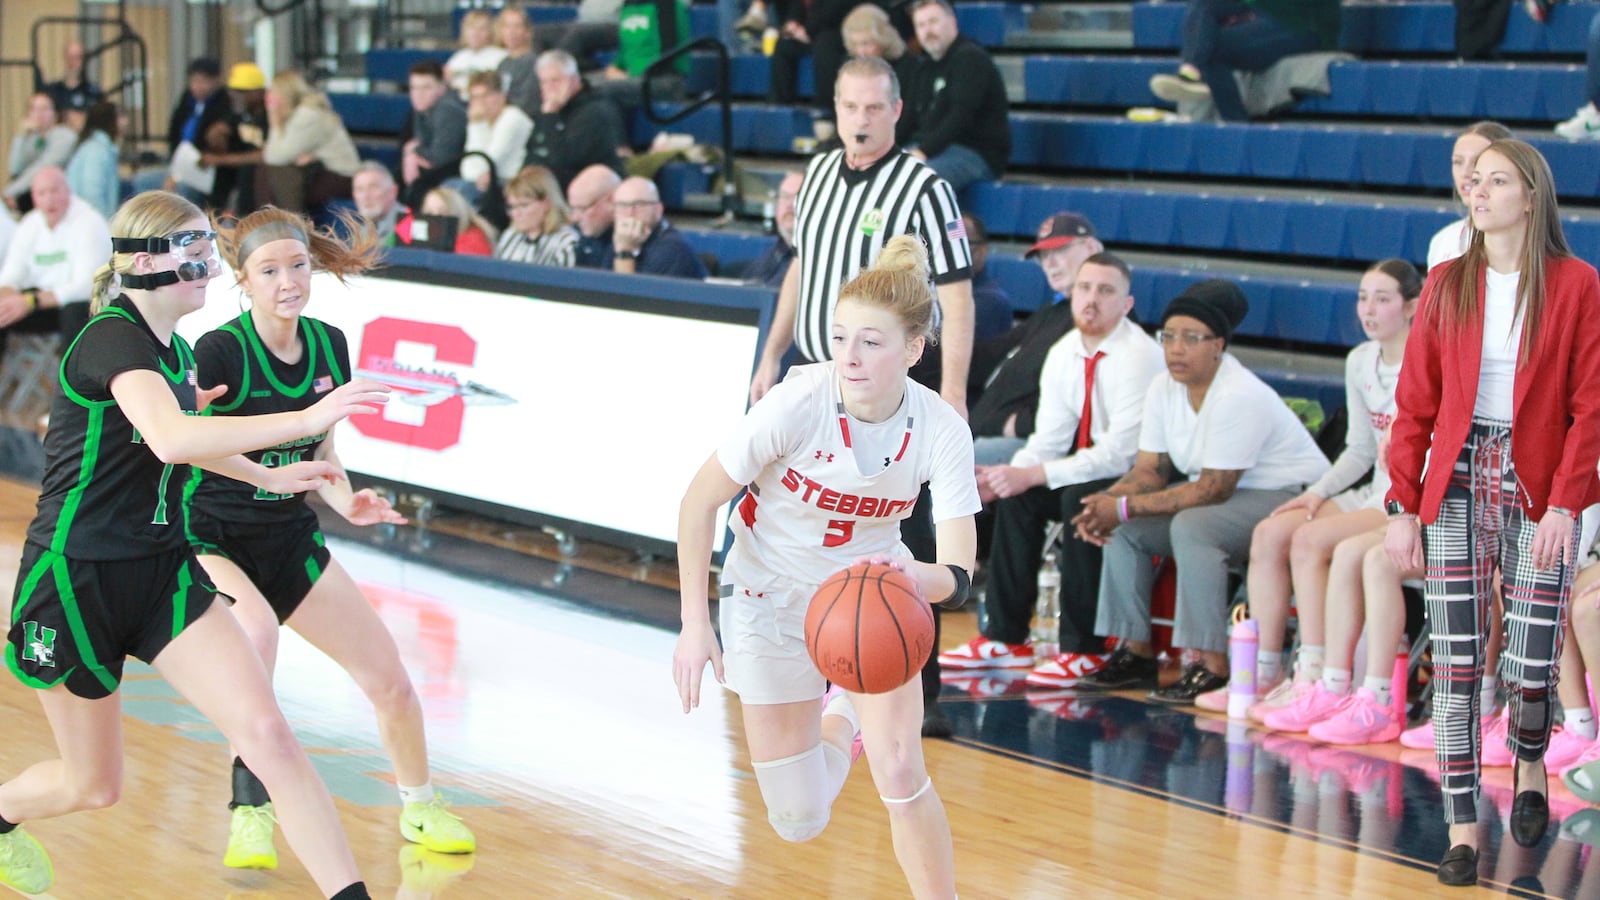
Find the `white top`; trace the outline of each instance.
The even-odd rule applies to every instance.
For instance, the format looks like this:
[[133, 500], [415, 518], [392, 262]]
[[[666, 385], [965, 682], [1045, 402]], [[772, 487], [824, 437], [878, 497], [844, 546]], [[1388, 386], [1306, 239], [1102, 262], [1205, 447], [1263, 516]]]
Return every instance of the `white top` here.
[[463, 47], [450, 56], [445, 65], [450, 86], [464, 102], [468, 99], [468, 83], [471, 77], [480, 72], [494, 72], [507, 55], [507, 51], [500, 46], [489, 45], [477, 50]]
[[1267, 490], [1300, 489], [1325, 475], [1330, 465], [1305, 427], [1273, 389], [1226, 352], [1198, 413], [1190, 405], [1187, 387], [1175, 381], [1167, 371], [1160, 374], [1150, 388], [1138, 447], [1142, 451], [1167, 454], [1175, 468], [1194, 481], [1203, 469], [1244, 471], [1237, 488]]
[[1012, 458], [1013, 466], [1043, 465], [1049, 489], [1123, 475], [1135, 460], [1148, 387], [1164, 369], [1164, 356], [1158, 344], [1138, 326], [1124, 318], [1115, 330], [1103, 340], [1096, 350], [1105, 354], [1096, 365], [1094, 390], [1091, 399], [1090, 447], [1074, 452], [1084, 399], [1086, 350], [1079, 330], [1068, 331], [1049, 351], [1041, 369], [1040, 392], [1034, 431]]
[[935, 392], [907, 378], [905, 398], [899, 410], [885, 422], [867, 425], [844, 412], [833, 363], [794, 366], [784, 380], [752, 408], [716, 452], [719, 462], [734, 481], [749, 486], [730, 524], [735, 537], [724, 566], [724, 579], [748, 587], [815, 585], [860, 557], [876, 555], [910, 556], [900, 541], [899, 521], [910, 516], [924, 482], [930, 485], [935, 523], [974, 514], [982, 508], [976, 485], [971, 429]]
[[292, 111], [282, 127], [271, 130], [262, 149], [263, 160], [267, 165], [280, 166], [299, 165], [298, 158], [310, 153], [331, 172], [352, 178], [361, 163], [358, 150], [338, 114], [331, 109], [310, 103], [303, 103]]
[[[530, 117], [518, 107], [507, 104], [500, 115], [492, 124], [487, 121], [468, 121], [464, 152], [482, 151], [493, 160], [498, 178], [502, 184], [514, 177], [523, 167], [527, 147], [534, 127]], [[462, 158], [459, 176], [471, 183], [488, 170], [484, 160], [478, 157]]]
[[[1395, 392], [1401, 365], [1387, 365], [1382, 362], [1380, 343], [1369, 340], [1359, 345], [1348, 354], [1346, 365], [1346, 387], [1348, 423], [1345, 447], [1330, 469], [1308, 489], [1326, 499], [1350, 487], [1377, 464], [1377, 446], [1396, 413]], [[1378, 466], [1370, 493], [1382, 498], [1387, 492], [1389, 481], [1386, 466]]]
[[1515, 310], [1520, 273], [1503, 274], [1485, 266], [1486, 278], [1482, 349], [1477, 397], [1474, 408], [1474, 417], [1505, 421], [1511, 421], [1514, 405], [1514, 382], [1523, 328], [1523, 315]]
[[1427, 267], [1430, 271], [1439, 264], [1459, 257], [1465, 253], [1469, 220], [1464, 218], [1440, 229], [1430, 241], [1427, 256]]
[[6, 251], [18, 228], [18, 223], [12, 217], [8, 210], [0, 209], [0, 262], [4, 259]]
[[0, 285], [21, 289], [37, 288], [53, 291], [62, 305], [90, 300], [94, 273], [111, 257], [110, 229], [107, 220], [84, 200], [73, 196], [66, 214], [55, 228], [49, 228], [41, 210], [30, 211], [22, 219], [0, 265]]

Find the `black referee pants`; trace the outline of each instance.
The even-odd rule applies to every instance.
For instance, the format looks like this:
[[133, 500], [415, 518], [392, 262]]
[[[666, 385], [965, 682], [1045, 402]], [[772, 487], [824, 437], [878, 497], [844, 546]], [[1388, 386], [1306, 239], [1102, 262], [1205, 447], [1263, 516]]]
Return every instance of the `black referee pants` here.
[[[987, 586], [983, 603], [983, 635], [990, 639], [1017, 645], [1027, 640], [1037, 600], [1037, 576], [1043, 554], [1046, 526], [1052, 520], [1068, 522], [1080, 511], [1082, 498], [1107, 489], [1116, 479], [1103, 479], [1054, 489], [1039, 486], [1016, 496], [999, 500], [994, 505], [995, 520]], [[1104, 654], [1104, 641], [1095, 635], [1102, 548], [1068, 535], [1057, 551], [1061, 578], [1060, 603], [1060, 652]]]

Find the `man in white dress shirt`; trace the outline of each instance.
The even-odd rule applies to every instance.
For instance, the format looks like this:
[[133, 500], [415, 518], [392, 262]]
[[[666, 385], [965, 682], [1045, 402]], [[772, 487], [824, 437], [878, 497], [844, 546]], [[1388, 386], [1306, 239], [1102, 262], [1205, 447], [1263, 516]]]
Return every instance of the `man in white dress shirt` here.
[[70, 341], [88, 320], [93, 275], [111, 256], [110, 228], [105, 218], [87, 202], [72, 195], [62, 169], [51, 167], [40, 170], [30, 183], [36, 207], [21, 220], [0, 264], [0, 353], [9, 332], [60, 332], [64, 343]]

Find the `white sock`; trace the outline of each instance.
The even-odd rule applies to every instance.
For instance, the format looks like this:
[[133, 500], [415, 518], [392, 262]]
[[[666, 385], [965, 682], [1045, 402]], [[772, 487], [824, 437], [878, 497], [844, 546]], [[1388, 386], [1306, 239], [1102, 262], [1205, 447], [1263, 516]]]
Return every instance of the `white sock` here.
[[1256, 662], [1256, 682], [1258, 686], [1268, 686], [1276, 684], [1282, 677], [1282, 655], [1280, 651], [1258, 651]]
[[1323, 674], [1324, 652], [1324, 647], [1319, 645], [1302, 645], [1297, 655], [1296, 680], [1301, 682], [1308, 683], [1321, 678]]
[[1592, 711], [1586, 707], [1575, 710], [1564, 711], [1563, 722], [1565, 729], [1587, 740], [1594, 740], [1597, 736], [1596, 721]]
[[421, 786], [411, 787], [396, 784], [403, 803], [430, 803], [436, 795], [430, 780]]
[[1349, 695], [1352, 675], [1349, 670], [1326, 668], [1322, 670], [1321, 680], [1325, 689], [1336, 696], [1344, 696]]
[[1379, 704], [1386, 709], [1392, 704], [1392, 679], [1388, 677], [1379, 677], [1369, 676], [1364, 679], [1363, 687], [1373, 692]]
[[1488, 716], [1497, 709], [1497, 694], [1499, 683], [1497, 676], [1486, 675], [1482, 680], [1480, 691], [1480, 716]]

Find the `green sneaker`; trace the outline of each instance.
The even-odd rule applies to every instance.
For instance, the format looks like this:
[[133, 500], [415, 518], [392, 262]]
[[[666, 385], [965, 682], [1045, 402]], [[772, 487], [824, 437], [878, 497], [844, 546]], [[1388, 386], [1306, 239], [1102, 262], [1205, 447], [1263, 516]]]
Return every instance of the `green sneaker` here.
[[275, 821], [271, 802], [260, 806], [239, 805], [233, 809], [228, 846], [224, 859], [224, 865], [231, 868], [246, 869], [277, 869], [278, 859], [273, 840]]
[[427, 803], [405, 803], [400, 819], [400, 832], [405, 839], [437, 853], [452, 854], [473, 853], [476, 848], [475, 836], [461, 821], [459, 817], [448, 811], [441, 796], [437, 794]]
[[47, 853], [37, 840], [25, 831], [23, 827], [19, 826], [7, 833], [0, 835], [0, 882], [26, 894], [39, 894], [49, 889], [53, 883], [53, 869]]

